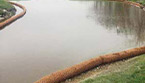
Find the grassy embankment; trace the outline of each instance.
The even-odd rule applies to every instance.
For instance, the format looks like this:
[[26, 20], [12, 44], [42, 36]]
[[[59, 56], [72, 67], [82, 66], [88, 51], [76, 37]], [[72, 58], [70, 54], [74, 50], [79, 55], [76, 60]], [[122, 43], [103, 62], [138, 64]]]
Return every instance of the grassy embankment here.
[[145, 55], [143, 55], [133, 58], [127, 60], [114, 63], [110, 64], [111, 65], [106, 66], [104, 72], [102, 69], [101, 73], [95, 76], [90, 76], [92, 77], [85, 79], [87, 80], [85, 80], [80, 83], [145, 83]]
[[0, 17], [5, 17], [6, 18], [10, 17], [15, 14], [16, 10], [15, 10], [14, 6], [11, 5], [11, 4], [4, 0], [0, 0]]

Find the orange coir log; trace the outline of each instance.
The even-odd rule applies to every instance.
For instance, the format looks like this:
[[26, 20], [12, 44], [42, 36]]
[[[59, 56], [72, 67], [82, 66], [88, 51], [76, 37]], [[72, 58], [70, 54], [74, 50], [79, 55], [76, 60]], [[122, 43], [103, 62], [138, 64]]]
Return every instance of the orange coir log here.
[[49, 75], [44, 77], [36, 82], [34, 83], [58, 83], [63, 81], [76, 75], [80, 74], [84, 72], [100, 65], [103, 64], [111, 63], [115, 61], [121, 60], [132, 57], [137, 56], [143, 54], [145, 54], [145, 47], [138, 47], [140, 48], [136, 48], [120, 52], [116, 53], [109, 54], [101, 56], [85, 61], [81, 63], [65, 69], [63, 70], [58, 71], [53, 73]]
[[145, 7], [141, 4], [136, 2], [125, 0], [110, 0], [108, 1], [113, 1], [122, 2], [126, 4], [132, 5], [138, 7], [140, 7], [142, 9]]
[[35, 83], [58, 83], [62, 81], [67, 79], [68, 78], [72, 77], [86, 71], [90, 69], [95, 66], [97, 65], [95, 64], [101, 64], [102, 63], [101, 60], [102, 62], [101, 58], [94, 58], [96, 59], [92, 59], [79, 64], [73, 66], [60, 71], [58, 71], [54, 73], [53, 73], [50, 75], [43, 78], [41, 78], [43, 79]]
[[20, 13], [20, 14], [13, 16], [12, 17], [8, 19], [3, 22], [0, 23], [0, 28], [2, 28], [14, 21], [21, 17], [25, 15], [26, 11], [26, 8], [23, 6], [19, 4], [12, 2], [8, 2], [11, 4], [19, 7], [24, 10], [23, 11], [23, 12]]
[[139, 3], [134, 2], [130, 1], [124, 1], [124, 3], [138, 7], [140, 7], [142, 9], [145, 7]]
[[141, 54], [145, 54], [145, 47], [139, 47], [141, 48], [136, 48], [124, 51], [116, 53], [108, 54], [103, 56], [99, 56], [101, 57], [103, 61], [102, 61], [105, 65], [105, 63], [109, 63], [120, 60], [133, 57]]

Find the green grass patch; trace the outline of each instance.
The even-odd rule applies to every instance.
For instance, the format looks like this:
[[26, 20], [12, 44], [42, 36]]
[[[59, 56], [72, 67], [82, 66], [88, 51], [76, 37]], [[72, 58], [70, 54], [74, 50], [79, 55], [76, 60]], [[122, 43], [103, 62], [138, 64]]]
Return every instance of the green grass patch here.
[[4, 0], [0, 0], [0, 8], [3, 9], [9, 10], [13, 8], [14, 8], [11, 4]]
[[8, 2], [4, 0], [0, 0], [0, 19], [1, 17], [0, 22], [5, 20], [9, 18], [14, 15], [15, 15], [16, 10], [15, 7]]
[[[127, 68], [122, 68], [118, 71], [117, 72], [114, 70], [111, 71], [111, 72], [101, 75], [91, 78], [85, 80], [80, 83], [145, 83], [145, 55], [141, 55], [143, 56], [139, 56], [134, 58], [129, 61], [128, 61], [123, 64], [127, 64], [126, 67]], [[123, 67], [125, 67], [124, 65]]]

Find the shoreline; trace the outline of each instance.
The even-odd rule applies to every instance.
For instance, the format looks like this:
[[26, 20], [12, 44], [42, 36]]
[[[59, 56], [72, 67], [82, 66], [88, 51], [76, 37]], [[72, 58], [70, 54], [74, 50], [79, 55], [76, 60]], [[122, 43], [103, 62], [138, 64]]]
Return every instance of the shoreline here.
[[75, 65], [71, 67], [69, 67], [63, 70], [60, 70], [49, 75], [44, 77], [34, 83], [59, 83], [64, 81], [68, 79], [76, 76], [81, 74], [94, 68], [105, 64], [109, 64], [114, 62], [119, 61], [130, 58], [144, 54], [145, 54], [145, 47], [138, 47], [140, 48], [136, 48], [128, 50], [115, 53], [108, 54], [94, 58], [91, 59], [83, 62], [79, 64]]
[[[144, 80], [139, 80], [138, 79], [139, 78], [143, 78], [137, 74], [144, 74], [144, 72], [140, 73], [135, 74], [137, 73], [134, 72], [139, 72], [145, 70], [143, 69], [144, 65], [145, 64], [143, 64], [145, 60], [144, 56], [145, 56], [144, 54], [142, 55], [128, 59], [126, 59], [112, 63], [103, 65], [98, 67], [95, 67], [95, 68], [91, 70], [81, 74], [77, 76], [70, 79], [68, 79], [65, 81], [60, 83], [106, 83], [110, 82], [123, 83], [127, 81], [127, 82], [130, 81], [130, 83], [134, 82], [135, 81], [139, 81], [136, 83], [145, 82], [145, 78]], [[134, 78], [131, 76], [137, 76], [139, 77], [136, 79], [132, 79]], [[126, 78], [127, 75], [130, 78]]]

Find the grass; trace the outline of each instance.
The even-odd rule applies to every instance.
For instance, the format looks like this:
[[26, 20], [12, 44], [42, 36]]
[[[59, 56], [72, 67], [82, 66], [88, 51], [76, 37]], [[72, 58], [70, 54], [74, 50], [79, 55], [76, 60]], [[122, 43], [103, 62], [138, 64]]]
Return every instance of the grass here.
[[[143, 56], [139, 56], [129, 60], [124, 63], [124, 65], [119, 65], [120, 67], [118, 68], [121, 68], [117, 71], [116, 72], [115, 68], [110, 71], [109, 73], [104, 73], [98, 76], [97, 76], [90, 78], [87, 79], [81, 82], [82, 83], [145, 83], [145, 55], [141, 55]], [[113, 68], [113, 66], [111, 67]]]
[[6, 1], [4, 0], [0, 0], [0, 8], [3, 9], [10, 10], [11, 8], [15, 8], [13, 6]]
[[6, 19], [10, 18], [11, 16], [15, 15], [16, 10], [15, 10], [14, 6], [9, 3], [5, 0], [0, 0], [0, 18], [2, 18], [0, 21], [0, 22], [5, 20]]

